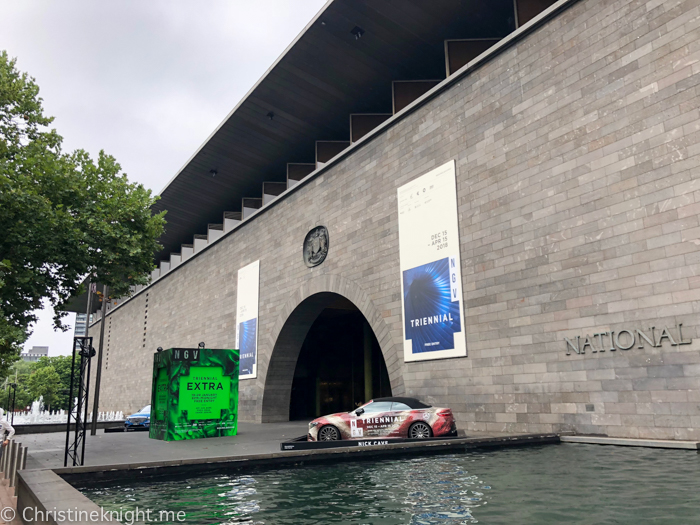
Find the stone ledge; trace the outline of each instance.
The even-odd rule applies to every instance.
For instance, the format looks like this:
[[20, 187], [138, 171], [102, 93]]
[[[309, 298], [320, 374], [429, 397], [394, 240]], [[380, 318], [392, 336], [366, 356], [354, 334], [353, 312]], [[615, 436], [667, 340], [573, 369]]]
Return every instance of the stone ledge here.
[[[53, 525], [78, 524], [88, 524], [115, 523], [101, 520], [101, 508], [51, 470], [29, 470], [18, 472], [17, 491], [17, 507], [18, 517], [24, 523]], [[37, 512], [48, 513], [42, 516]]]
[[561, 435], [559, 440], [563, 443], [577, 443], [605, 445], [626, 446], [646, 447], [655, 448], [683, 449], [696, 450], [700, 449], [700, 443], [692, 441], [658, 440], [648, 439], [617, 438], [594, 436], [580, 436]]
[[[30, 423], [28, 424], [22, 424], [14, 425], [16, 435], [37, 434], [60, 432], [65, 433], [67, 424], [65, 423]], [[115, 420], [113, 421], [98, 421], [97, 426], [98, 429], [102, 429], [113, 426], [124, 426], [124, 420]], [[71, 423], [71, 431], [75, 430], [75, 423]]]

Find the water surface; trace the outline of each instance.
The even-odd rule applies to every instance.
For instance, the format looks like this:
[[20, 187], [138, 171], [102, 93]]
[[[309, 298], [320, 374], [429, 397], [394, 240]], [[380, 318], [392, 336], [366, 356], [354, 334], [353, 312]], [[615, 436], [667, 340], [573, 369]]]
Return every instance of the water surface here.
[[376, 461], [343, 462], [336, 464], [260, 470], [170, 481], [140, 482], [93, 488], [78, 487], [92, 500], [108, 509], [145, 509], [185, 511], [187, 525], [207, 524], [294, 525], [304, 524], [439, 525], [473, 524], [596, 524], [637, 525], [646, 523], [683, 525], [700, 523], [700, 455], [693, 451], [571, 444], [468, 452], [448, 455], [414, 456]]

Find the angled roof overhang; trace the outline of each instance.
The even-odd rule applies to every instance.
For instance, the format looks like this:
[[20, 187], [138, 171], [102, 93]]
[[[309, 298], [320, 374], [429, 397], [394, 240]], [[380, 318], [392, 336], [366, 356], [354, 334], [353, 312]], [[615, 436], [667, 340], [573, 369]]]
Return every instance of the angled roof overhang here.
[[[392, 113], [391, 82], [397, 80], [445, 79], [444, 40], [464, 38], [501, 38], [514, 31], [513, 0], [333, 0], [325, 5], [304, 30], [187, 162], [160, 194], [161, 199], [152, 207], [155, 212], [168, 210], [166, 230], [160, 241], [164, 248], [155, 255], [156, 260], [169, 258], [170, 253], [179, 253], [181, 244], [192, 243], [192, 235], [206, 233], [208, 223], [221, 223], [223, 211], [240, 211], [242, 197], [260, 197], [263, 181], [286, 181], [286, 163], [313, 163], [315, 158], [315, 140], [349, 140], [349, 115], [353, 113]], [[357, 27], [365, 31], [359, 39], [351, 32]]]

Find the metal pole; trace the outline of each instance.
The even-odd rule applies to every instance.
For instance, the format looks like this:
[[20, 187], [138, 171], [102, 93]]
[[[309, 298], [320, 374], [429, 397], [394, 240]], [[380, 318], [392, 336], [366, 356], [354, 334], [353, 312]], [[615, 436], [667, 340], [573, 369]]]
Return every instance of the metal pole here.
[[65, 450], [64, 455], [64, 467], [67, 466], [69, 446], [70, 442], [70, 427], [72, 411], [73, 393], [75, 371], [76, 349], [76, 341], [77, 340], [73, 339], [73, 348], [71, 374], [70, 380], [69, 399], [69, 405], [67, 417], [66, 438]]
[[13, 468], [17, 453], [17, 443], [13, 440], [9, 443], [10, 450], [9, 459], [9, 463], [6, 477], [10, 480], [10, 486], [12, 486]]
[[[91, 366], [91, 358], [92, 346], [90, 345], [88, 349], [87, 366], [87, 373], [85, 381], [85, 403], [84, 414], [83, 433], [81, 457], [80, 466], [84, 465], [84, 458], [85, 450], [86, 436], [85, 432], [87, 424], [88, 403], [89, 397], [89, 382]], [[77, 456], [77, 449], [76, 454]]]
[[26, 445], [23, 449], [22, 458], [21, 456], [20, 470], [24, 470], [26, 467], [26, 463], [28, 447]]
[[11, 423], [9, 424], [13, 425], [14, 421], [15, 402], [16, 400], [16, 388], [17, 384], [15, 382], [14, 385], [12, 399], [12, 408]]
[[[83, 378], [85, 362], [86, 358], [84, 354], [85, 350], [85, 343], [81, 347], [79, 368], [80, 370], [80, 374], [78, 384], [78, 390], [75, 421], [75, 433], [73, 451], [73, 466], [77, 466], [77, 456], [78, 452], [77, 448], [79, 445], [79, 437], [83, 424], [83, 398], [84, 394], [83, 389]], [[89, 339], [84, 340], [89, 347]]]
[[[83, 363], [84, 357], [81, 356], [80, 366], [81, 372], [81, 379], [78, 390], [79, 392], [78, 406], [76, 408], [75, 434], [76, 444], [78, 438], [81, 415], [82, 399], [82, 379]], [[90, 320], [90, 316], [92, 312], [92, 307], [93, 291], [92, 292], [93, 283], [91, 280], [88, 289], [89, 294], [88, 299], [87, 315], [85, 333], [85, 337], [88, 337], [89, 333]], [[77, 448], [74, 452], [73, 466], [75, 466], [77, 457]], [[96, 281], [94, 285], [96, 288]], [[81, 350], [85, 350], [82, 347]]]
[[91, 425], [91, 435], [96, 435], [97, 429], [97, 417], [99, 405], [100, 386], [102, 366], [103, 347], [106, 316], [106, 308], [109, 289], [107, 285], [103, 285], [103, 295], [101, 311], [101, 319], [100, 334], [98, 350], [98, 355], [96, 375], [95, 390], [92, 414], [93, 414]]
[[[93, 284], [91, 280], [88, 280], [88, 290], [87, 309], [87, 313], [85, 331], [84, 337], [87, 337], [89, 334], [90, 316], [91, 316], [93, 294], [92, 289]], [[96, 283], [95, 284], [96, 287]]]
[[[64, 466], [67, 466], [68, 451], [70, 442], [70, 415], [72, 411], [73, 391], [75, 361], [76, 353], [74, 340], [73, 363], [71, 379], [71, 389], [69, 404], [70, 408], [68, 418], [66, 436], [66, 448], [64, 460]], [[88, 292], [86, 318], [85, 332], [84, 337], [89, 337], [90, 318], [92, 311], [93, 290], [93, 285], [96, 286], [96, 281], [94, 284], [91, 278], [88, 278]], [[78, 388], [78, 403], [76, 407], [75, 426], [75, 437], [77, 443], [82, 402], [81, 381], [79, 381]], [[76, 465], [77, 450], [74, 450], [73, 461], [73, 466]], [[81, 355], [79, 369], [82, 371], [83, 356]], [[81, 344], [81, 354], [82, 354], [83, 347]], [[82, 381], [82, 372], [81, 379]]]
[[22, 458], [23, 452], [23, 448], [20, 442], [17, 447], [17, 449], [13, 463], [12, 474], [10, 481], [10, 486], [15, 487], [16, 485], [17, 473], [19, 469], [20, 461], [21, 456]]
[[3, 452], [3, 471], [5, 478], [9, 477], [8, 475], [10, 467], [11, 452], [11, 448], [13, 440], [8, 440], [8, 444], [4, 447]]

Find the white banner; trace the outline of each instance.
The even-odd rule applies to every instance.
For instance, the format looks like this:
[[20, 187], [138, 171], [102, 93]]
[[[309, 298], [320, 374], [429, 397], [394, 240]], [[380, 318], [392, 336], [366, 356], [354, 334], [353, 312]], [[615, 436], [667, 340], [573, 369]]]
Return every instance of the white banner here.
[[259, 273], [260, 261], [258, 260], [242, 268], [238, 272], [237, 295], [237, 308], [236, 319], [237, 325], [235, 346], [240, 352], [239, 379], [251, 379], [257, 377], [258, 304], [259, 300]]
[[406, 362], [467, 356], [460, 260], [455, 165], [453, 160], [398, 188], [399, 236], [404, 345], [404, 358]]

